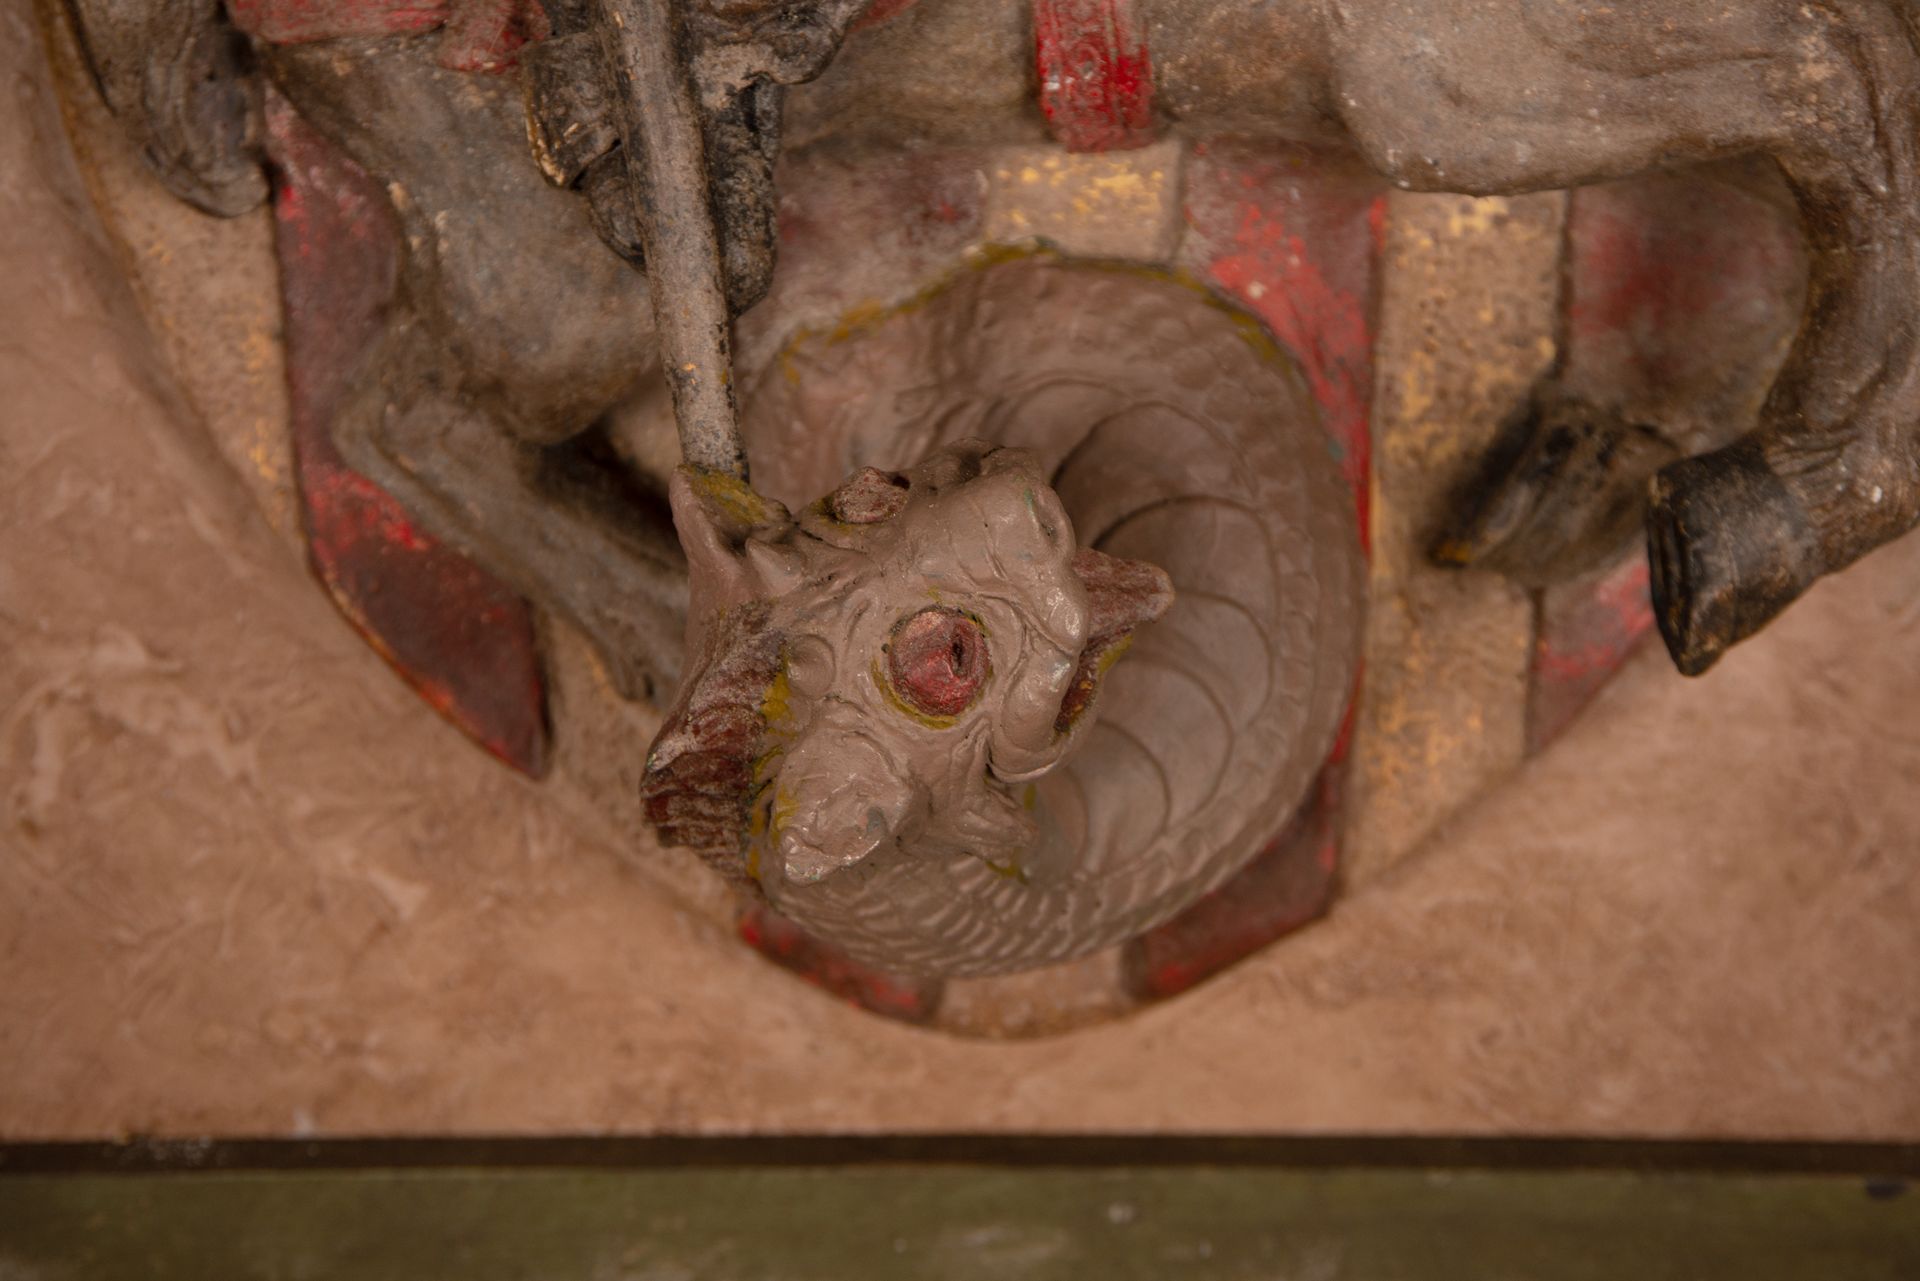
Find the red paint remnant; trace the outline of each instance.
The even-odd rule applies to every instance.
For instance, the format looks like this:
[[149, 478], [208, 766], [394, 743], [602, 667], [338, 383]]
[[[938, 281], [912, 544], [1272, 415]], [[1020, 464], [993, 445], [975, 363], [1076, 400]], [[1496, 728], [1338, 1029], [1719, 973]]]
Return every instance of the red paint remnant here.
[[1725, 168], [1681, 174], [1661, 174], [1579, 189], [1569, 199], [1566, 282], [1567, 343], [1561, 380], [1572, 391], [1605, 403], [1639, 408], [1670, 429], [1685, 431], [1688, 419], [1725, 423], [1730, 415], [1750, 415], [1743, 391], [1769, 377], [1801, 316], [1805, 271], [1796, 213], [1782, 194], [1778, 202], [1729, 177]]
[[1181, 255], [1185, 264], [1257, 316], [1302, 368], [1354, 494], [1363, 545], [1370, 543], [1371, 406], [1374, 278], [1384, 234], [1385, 192], [1379, 180], [1347, 160], [1296, 147], [1220, 143], [1196, 150], [1188, 166], [1185, 215], [1191, 231]]
[[513, 53], [525, 43], [546, 38], [550, 28], [541, 0], [228, 0], [229, 12], [238, 30], [270, 44], [294, 44], [344, 38], [417, 35], [445, 27], [436, 61], [450, 70], [497, 73], [515, 66]]
[[1738, 189], [1700, 179], [1656, 178], [1578, 192], [1571, 213], [1571, 295], [1567, 311], [1573, 341], [1606, 339], [1631, 342], [1634, 360], [1650, 377], [1671, 376], [1665, 365], [1681, 367], [1699, 358], [1699, 349], [1670, 342], [1678, 330], [1703, 322], [1725, 330], [1769, 322], [1778, 304], [1781, 283], [1799, 272], [1799, 249], [1790, 217]]
[[1342, 446], [1342, 472], [1354, 489], [1357, 508], [1364, 513], [1369, 500], [1365, 479], [1370, 466], [1369, 389], [1355, 369], [1370, 367], [1371, 338], [1362, 300], [1337, 290], [1320, 270], [1302, 237], [1289, 233], [1283, 217], [1250, 202], [1242, 207], [1237, 241], [1242, 251], [1217, 258], [1212, 265], [1212, 277], [1221, 287], [1245, 301], [1300, 362], [1312, 392], [1336, 441]]
[[[1380, 181], [1348, 161], [1300, 148], [1219, 143], [1195, 146], [1188, 164], [1185, 213], [1189, 228], [1181, 263], [1255, 314], [1302, 368], [1353, 494], [1363, 548], [1369, 535], [1374, 280], [1384, 242], [1386, 197]], [[1323, 914], [1334, 895], [1339, 857], [1338, 818], [1355, 713], [1352, 703], [1317, 783], [1283, 829], [1234, 878], [1169, 922], [1132, 940], [1122, 952], [1126, 989], [1136, 1001], [1160, 1000], [1183, 992]]]
[[551, 33], [548, 18], [539, 0], [455, 0], [436, 61], [449, 70], [482, 73], [502, 73], [517, 65], [516, 51], [526, 44], [545, 39]]
[[865, 12], [850, 25], [849, 32], [856, 33], [884, 25], [914, 6], [917, 0], [874, 0]]
[[430, 704], [483, 747], [527, 774], [538, 776], [545, 768], [545, 691], [530, 609], [501, 583], [421, 530], [393, 496], [346, 465], [334, 445], [330, 429], [382, 327], [398, 269], [398, 231], [390, 207], [372, 179], [301, 121], [283, 99], [268, 93], [268, 151], [275, 170], [276, 249], [280, 264], [295, 465], [311, 565], [344, 615]]
[[370, 540], [374, 545], [389, 546], [411, 552], [431, 551], [435, 542], [375, 483], [361, 474], [342, 467], [314, 472], [303, 496], [309, 508], [320, 515], [320, 523], [341, 531], [346, 538]]
[[1636, 547], [1608, 572], [1586, 582], [1550, 589], [1544, 596], [1536, 638], [1529, 700], [1527, 736], [1529, 753], [1539, 751], [1563, 731], [1653, 628], [1648, 567], [1643, 549]]
[[1328, 756], [1328, 764], [1335, 765], [1346, 762], [1350, 749], [1357, 716], [1357, 704], [1359, 693], [1364, 685], [1364, 660], [1357, 660], [1353, 686], [1353, 693]]
[[1637, 551], [1625, 557], [1617, 567], [1578, 592], [1568, 603], [1572, 608], [1554, 621], [1599, 624], [1575, 628], [1555, 626], [1542, 636], [1537, 655], [1537, 671], [1555, 679], [1575, 679], [1585, 677], [1611, 661], [1618, 638], [1638, 638], [1653, 624], [1649, 593], [1649, 566]]
[[1332, 901], [1338, 857], [1337, 817], [1341, 798], [1343, 769], [1329, 764], [1290, 823], [1241, 872], [1168, 923], [1129, 942], [1123, 952], [1123, 982], [1128, 995], [1140, 1001], [1162, 1000], [1186, 991], [1322, 915]]
[[1055, 139], [1072, 152], [1092, 152], [1138, 148], [1152, 142], [1152, 71], [1144, 33], [1134, 17], [1132, 0], [1033, 0], [1033, 17], [1041, 107]]
[[375, 37], [421, 33], [438, 27], [447, 22], [450, 0], [228, 0], [228, 11], [236, 27], [245, 34], [273, 44], [291, 44], [350, 37]]
[[763, 704], [781, 669], [786, 636], [768, 625], [769, 611], [763, 602], [730, 610], [714, 621], [714, 629], [651, 747], [639, 792], [648, 818], [663, 845], [689, 848], [730, 881], [744, 889], [752, 885], [740, 839], [741, 821], [753, 806], [755, 765], [762, 753], [766, 724]]
[[[1728, 392], [1769, 374], [1799, 315], [1805, 265], [1795, 211], [1784, 198], [1769, 198], [1753, 173], [1725, 167], [1683, 174], [1658, 174], [1578, 189], [1571, 196], [1568, 225], [1567, 343], [1560, 380], [1569, 391], [1644, 414], [1686, 438], [1690, 420], [1720, 423], [1752, 411]], [[1644, 553], [1636, 548], [1611, 570], [1584, 583], [1556, 587], [1543, 595], [1534, 659], [1528, 716], [1528, 748], [1535, 752], [1559, 736], [1652, 628]]]
[[936, 1013], [943, 985], [937, 980], [923, 980], [894, 975], [858, 964], [815, 938], [764, 905], [754, 905], [744, 909], [736, 925], [741, 938], [768, 959], [843, 1000], [877, 1014], [915, 1024], [928, 1023]]

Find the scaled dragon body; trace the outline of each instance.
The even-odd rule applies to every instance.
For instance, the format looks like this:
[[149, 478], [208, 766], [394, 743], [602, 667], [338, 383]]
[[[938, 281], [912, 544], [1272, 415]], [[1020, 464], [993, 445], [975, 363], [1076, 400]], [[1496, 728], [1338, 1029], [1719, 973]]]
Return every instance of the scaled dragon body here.
[[[842, 345], [805, 378], [770, 377], [746, 423], [749, 452], [798, 513], [723, 476], [686, 472], [675, 483], [675, 509], [693, 580], [690, 676], [648, 761], [649, 811], [667, 841], [688, 844], [814, 933], [872, 965], [920, 974], [981, 976], [1096, 952], [1167, 919], [1245, 865], [1278, 834], [1326, 757], [1353, 686], [1365, 585], [1352, 504], [1308, 395], [1288, 362], [1251, 340], [1243, 323], [1182, 284], [1129, 272], [1022, 260], [977, 271], [878, 326], [863, 354]], [[823, 499], [803, 501], [841, 471], [854, 473]]]

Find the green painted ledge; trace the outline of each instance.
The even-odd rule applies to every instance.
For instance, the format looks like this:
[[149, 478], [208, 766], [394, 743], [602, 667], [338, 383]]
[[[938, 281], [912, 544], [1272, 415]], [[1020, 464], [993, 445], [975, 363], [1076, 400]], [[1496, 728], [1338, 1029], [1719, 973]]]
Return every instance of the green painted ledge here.
[[1510, 1155], [1478, 1161], [1457, 1142], [1421, 1162], [1419, 1142], [1374, 1149], [1321, 1145], [1307, 1161], [1279, 1148], [1185, 1146], [1170, 1159], [1150, 1141], [1092, 1150], [1034, 1144], [968, 1158], [964, 1149], [923, 1148], [938, 1159], [911, 1161], [912, 1143], [863, 1150], [835, 1164], [777, 1145], [758, 1163], [751, 1140], [720, 1149], [682, 1140], [676, 1157], [576, 1143], [573, 1163], [550, 1165], [505, 1141], [489, 1166], [450, 1163], [487, 1147], [445, 1149], [423, 1161], [358, 1169], [322, 1144], [256, 1145], [239, 1161], [204, 1146], [190, 1159], [102, 1162], [0, 1147], [0, 1281], [294, 1279], [692, 1281], [847, 1281], [868, 1278], [1163, 1278], [1363, 1281], [1633, 1281], [1798, 1278], [1821, 1281], [1920, 1280], [1920, 1188], [1908, 1187], [1912, 1149], [1861, 1148], [1861, 1159], [1727, 1161], [1658, 1159], [1659, 1144], [1632, 1160], [1526, 1159]]

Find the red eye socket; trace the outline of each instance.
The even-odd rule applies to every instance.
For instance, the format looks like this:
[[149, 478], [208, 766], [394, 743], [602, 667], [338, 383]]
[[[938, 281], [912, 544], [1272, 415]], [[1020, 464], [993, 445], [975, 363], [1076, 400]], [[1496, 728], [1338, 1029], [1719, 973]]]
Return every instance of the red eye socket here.
[[989, 673], [987, 646], [978, 625], [961, 613], [935, 607], [910, 616], [895, 627], [889, 646], [889, 675], [895, 691], [912, 707], [931, 716], [951, 716], [965, 710], [975, 700]]

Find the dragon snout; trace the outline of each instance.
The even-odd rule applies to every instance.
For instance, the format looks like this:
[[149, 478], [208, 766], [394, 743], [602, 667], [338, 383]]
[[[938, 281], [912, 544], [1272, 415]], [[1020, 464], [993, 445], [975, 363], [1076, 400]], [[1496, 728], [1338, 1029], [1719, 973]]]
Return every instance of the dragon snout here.
[[826, 822], [787, 826], [779, 835], [777, 849], [783, 873], [787, 881], [797, 884], [813, 884], [840, 870], [860, 863], [896, 839], [883, 809], [875, 804], [867, 808], [864, 824], [830, 819]]
[[901, 776], [878, 744], [862, 733], [826, 727], [809, 734], [789, 751], [777, 782], [771, 841], [781, 876], [790, 884], [813, 884], [911, 838], [926, 805], [920, 789]]

